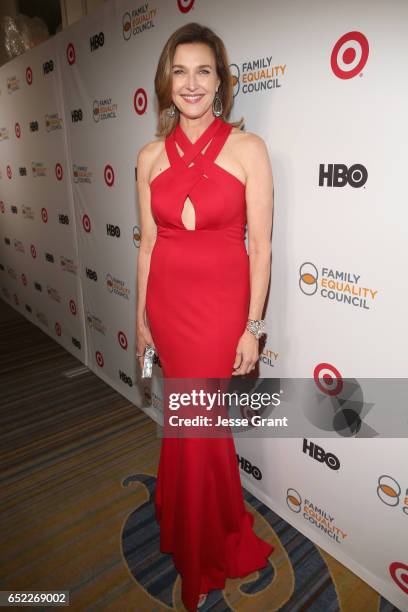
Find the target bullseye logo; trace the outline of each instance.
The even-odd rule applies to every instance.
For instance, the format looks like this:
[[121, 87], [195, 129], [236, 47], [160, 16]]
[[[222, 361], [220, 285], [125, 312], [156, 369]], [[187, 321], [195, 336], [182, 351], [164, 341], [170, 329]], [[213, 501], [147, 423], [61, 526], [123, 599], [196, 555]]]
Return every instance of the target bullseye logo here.
[[7, 176], [10, 180], [12, 177], [12, 170], [10, 165], [7, 165], [6, 171], [7, 175]]
[[57, 336], [61, 336], [62, 332], [62, 329], [60, 323], [56, 322], [55, 325], [55, 331]]
[[135, 93], [134, 96], [134, 107], [137, 114], [141, 115], [145, 113], [147, 106], [147, 96], [146, 91], [142, 88], [138, 88]]
[[28, 85], [31, 85], [33, 81], [33, 77], [32, 70], [30, 67], [27, 67], [26, 72], [26, 80]]
[[56, 163], [55, 168], [55, 172], [57, 180], [62, 180], [63, 176], [63, 171], [62, 166], [60, 163]]
[[317, 386], [322, 392], [330, 396], [334, 396], [339, 394], [343, 387], [343, 379], [339, 371], [332, 364], [326, 363], [319, 363], [314, 370], [314, 379]]
[[124, 350], [127, 350], [128, 346], [128, 342], [125, 334], [123, 331], [119, 331], [117, 335], [119, 344]]
[[82, 224], [84, 229], [88, 234], [91, 230], [91, 222], [89, 216], [86, 214], [83, 215]]
[[69, 307], [71, 314], [76, 315], [77, 313], [77, 309], [75, 301], [72, 299], [70, 300], [69, 301]]
[[15, 133], [17, 138], [20, 138], [21, 136], [21, 127], [19, 123], [17, 122], [15, 125]]
[[41, 217], [43, 222], [46, 223], [48, 222], [48, 213], [46, 209], [46, 208], [43, 207], [41, 210]]
[[73, 44], [71, 43], [69, 43], [66, 50], [66, 55], [69, 65], [73, 65], [74, 64], [76, 60], [75, 49]]
[[113, 186], [115, 177], [114, 172], [114, 171], [111, 165], [107, 164], [105, 167], [104, 172], [104, 178], [106, 183], [109, 187]]
[[188, 12], [193, 8], [195, 0], [177, 0], [178, 7], [181, 13], [186, 13]]
[[367, 61], [369, 53], [369, 44], [367, 39], [361, 32], [355, 31], [344, 34], [336, 43], [332, 51], [331, 58], [331, 67], [334, 73], [338, 78], [345, 79], [349, 79], [354, 77], [361, 72]]
[[104, 361], [102, 353], [100, 351], [96, 351], [95, 356], [96, 362], [99, 367], [103, 367], [104, 365]]
[[37, 252], [35, 246], [32, 244], [30, 247], [30, 251], [33, 258], [35, 259], [37, 256]]
[[392, 562], [389, 568], [390, 574], [392, 578], [396, 584], [404, 593], [408, 594], [408, 565], [404, 563], [400, 562]]

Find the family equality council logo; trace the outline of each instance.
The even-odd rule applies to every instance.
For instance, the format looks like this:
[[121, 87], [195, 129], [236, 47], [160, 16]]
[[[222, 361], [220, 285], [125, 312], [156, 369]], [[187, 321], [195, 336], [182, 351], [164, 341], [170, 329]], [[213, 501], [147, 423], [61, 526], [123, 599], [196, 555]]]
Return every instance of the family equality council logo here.
[[363, 286], [361, 282], [361, 275], [355, 273], [333, 269], [329, 267], [322, 266], [319, 273], [317, 266], [311, 262], [303, 262], [299, 269], [299, 286], [302, 293], [308, 296], [312, 296], [318, 293], [322, 298], [367, 310], [371, 308], [378, 294], [378, 290]]

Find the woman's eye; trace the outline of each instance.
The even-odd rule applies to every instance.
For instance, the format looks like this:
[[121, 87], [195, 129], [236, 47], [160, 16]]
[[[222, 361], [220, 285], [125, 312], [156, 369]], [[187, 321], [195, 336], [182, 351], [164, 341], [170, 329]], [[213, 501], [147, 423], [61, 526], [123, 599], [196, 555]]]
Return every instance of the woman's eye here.
[[[179, 74], [183, 72], [183, 70], [179, 69], [178, 69], [173, 72], [175, 74]], [[204, 70], [199, 71], [204, 73], [206, 74], [210, 74], [210, 71], [206, 69], [202, 69]]]

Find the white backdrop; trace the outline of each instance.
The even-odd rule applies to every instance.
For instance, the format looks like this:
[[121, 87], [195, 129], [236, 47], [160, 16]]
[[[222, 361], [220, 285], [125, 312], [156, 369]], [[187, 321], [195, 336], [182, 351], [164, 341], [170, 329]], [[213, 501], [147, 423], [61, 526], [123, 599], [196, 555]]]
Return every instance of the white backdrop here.
[[[134, 358], [136, 266], [140, 236], [135, 177], [137, 151], [154, 137], [156, 121], [153, 79], [160, 52], [169, 35], [181, 25], [194, 20], [212, 27], [225, 41], [235, 82], [234, 120], [244, 116], [246, 129], [262, 136], [268, 145], [274, 174], [275, 196], [272, 279], [267, 311], [268, 339], [260, 360], [260, 376], [320, 378], [325, 372], [328, 386], [348, 376], [364, 389], [363, 377], [405, 377], [406, 371], [405, 345], [407, 338], [405, 259], [407, 239], [404, 178], [406, 158], [401, 151], [407, 140], [408, 84], [406, 74], [408, 5], [402, 0], [390, 3], [351, 1], [328, 5], [322, 0], [303, 2], [272, 0], [268, 2], [158, 0], [152, 3], [108, 2], [97, 11], [0, 69], [0, 202], [1, 226], [0, 279], [1, 297], [74, 354], [105, 381], [160, 422], [162, 405], [160, 364], [155, 364], [153, 381], [141, 383]], [[271, 508], [373, 586], [403, 611], [408, 609], [408, 479], [406, 471], [407, 439], [350, 439], [324, 438], [239, 439], [236, 443], [244, 485]]]

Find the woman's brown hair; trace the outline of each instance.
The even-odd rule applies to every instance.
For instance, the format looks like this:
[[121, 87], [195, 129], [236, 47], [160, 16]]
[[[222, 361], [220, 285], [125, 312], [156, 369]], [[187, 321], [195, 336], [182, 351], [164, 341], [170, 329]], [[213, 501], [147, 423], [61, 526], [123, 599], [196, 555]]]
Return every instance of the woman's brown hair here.
[[[174, 129], [178, 122], [180, 113], [175, 106], [175, 117], [168, 116], [167, 112], [172, 103], [172, 65], [177, 45], [185, 43], [199, 42], [208, 45], [214, 52], [217, 75], [220, 80], [218, 94], [221, 100], [223, 111], [221, 116], [224, 122], [230, 113], [233, 103], [233, 86], [227, 53], [223, 42], [211, 29], [195, 22], [179, 27], [166, 42], [159, 59], [154, 82], [158, 105], [158, 128], [156, 136], [166, 136]], [[242, 128], [244, 117], [239, 120], [230, 124], [235, 127]]]

